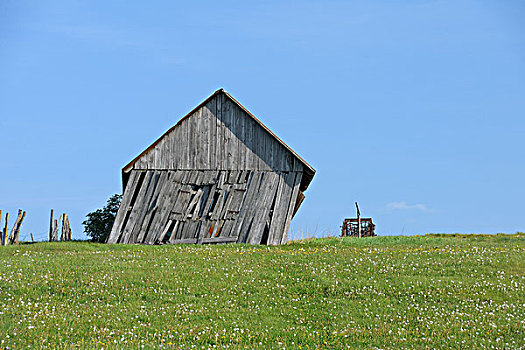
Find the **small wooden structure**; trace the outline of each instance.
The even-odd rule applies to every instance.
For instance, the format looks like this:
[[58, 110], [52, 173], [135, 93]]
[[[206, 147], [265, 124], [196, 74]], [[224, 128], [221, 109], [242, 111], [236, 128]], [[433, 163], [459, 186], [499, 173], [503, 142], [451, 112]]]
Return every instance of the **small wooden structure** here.
[[[361, 218], [360, 221], [361, 225], [359, 226], [359, 219], [355, 218], [348, 218], [344, 220], [342, 228], [342, 232], [341, 236], [344, 237], [348, 236], [359, 237], [363, 237], [376, 236], [375, 231], [374, 233], [375, 227], [373, 223], [371, 218]], [[361, 235], [359, 235], [359, 227], [361, 228]]]
[[291, 220], [304, 199], [304, 194], [315, 173], [314, 169], [228, 93], [220, 88], [193, 110], [126, 166], [122, 170], [124, 192], [121, 205], [107, 243], [167, 244], [184, 243], [226, 243], [231, 242], [276, 245], [286, 242]]
[[375, 236], [375, 226], [373, 223], [371, 218], [361, 218], [359, 207], [356, 201], [355, 203], [357, 212], [357, 218], [346, 218], [343, 222], [341, 236], [344, 237], [350, 236], [355, 237], [366, 237]]

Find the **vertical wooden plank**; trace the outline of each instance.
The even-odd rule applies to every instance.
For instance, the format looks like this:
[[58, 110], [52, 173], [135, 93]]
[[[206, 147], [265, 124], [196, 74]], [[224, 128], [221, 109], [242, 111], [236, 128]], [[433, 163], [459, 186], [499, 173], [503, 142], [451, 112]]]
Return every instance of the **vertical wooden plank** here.
[[208, 126], [207, 124], [208, 130], [207, 129], [208, 137], [208, 150], [209, 154], [208, 155], [209, 159], [208, 163], [209, 165], [208, 169], [216, 169], [216, 147], [217, 121], [215, 113], [216, 113], [216, 105], [217, 103], [216, 98], [211, 99], [205, 107], [205, 110], [208, 117]]
[[246, 169], [246, 152], [245, 137], [246, 139], [245, 131], [246, 133], [245, 126], [245, 120], [246, 118], [243, 112], [239, 107], [235, 105], [236, 125], [237, 125], [236, 129], [237, 143], [237, 150], [236, 163], [237, 165], [236, 169], [242, 170]]
[[170, 149], [171, 151], [171, 146], [173, 139], [173, 131], [171, 131], [166, 135], [165, 139], [163, 151], [163, 161], [164, 165], [163, 169], [173, 169], [172, 165], [171, 154]]
[[257, 146], [258, 148], [257, 140], [256, 125], [255, 121], [251, 120], [250, 122], [251, 126], [251, 148], [252, 152], [251, 159], [250, 169], [259, 171], [259, 166], [258, 162], [259, 158], [257, 153], [258, 151]]
[[264, 176], [263, 183], [257, 203], [257, 207], [254, 218], [254, 224], [252, 224], [252, 228], [248, 235], [247, 242], [251, 244], [260, 244], [263, 234], [264, 229], [268, 220], [270, 210], [273, 203], [279, 182], [278, 177], [279, 175], [273, 172], [264, 172]]
[[[172, 222], [169, 218], [172, 209], [174, 205], [174, 201], [181, 185], [178, 179], [181, 179], [176, 175], [181, 171], [171, 171], [167, 174], [170, 175], [167, 180], [166, 187], [163, 191], [163, 193], [159, 199], [157, 205], [159, 209], [157, 215], [156, 225], [151, 230], [155, 232], [155, 236], [161, 235], [161, 230], [165, 227], [167, 222]], [[155, 238], [153, 242], [157, 240], [162, 240], [162, 238]]]
[[163, 169], [172, 169], [171, 164], [171, 157], [170, 148], [171, 148], [170, 144], [172, 140], [173, 131], [170, 131], [165, 138], [163, 145], [164, 145], [163, 149], [163, 153], [162, 157], [163, 161]]
[[177, 159], [178, 164], [176, 168], [177, 169], [186, 169], [187, 149], [187, 140], [185, 137], [185, 132], [186, 124], [184, 120], [178, 127], [178, 132], [176, 140], [178, 147], [179, 147], [176, 153], [178, 156], [178, 161]]
[[222, 108], [224, 94], [218, 93], [216, 101], [217, 101], [216, 110], [216, 120], [217, 126], [216, 131], [217, 129], [216, 136], [216, 169], [223, 169], [224, 146], [223, 135], [224, 135], [223, 130], [223, 113]]
[[196, 237], [198, 229], [198, 222], [193, 220], [189, 220], [185, 221], [181, 235], [181, 239], [185, 239], [192, 238]]
[[302, 178], [302, 174], [303, 173], [299, 172], [294, 174], [296, 174], [296, 175], [294, 184], [291, 196], [288, 207], [287, 214], [284, 227], [283, 234], [281, 241], [281, 244], [285, 243], [287, 239], [290, 225], [293, 214], [293, 212], [297, 197], [301, 180]]
[[173, 189], [171, 193], [170, 205], [168, 206], [166, 216], [167, 214], [168, 219], [172, 220], [175, 222], [171, 237], [169, 241], [171, 242], [176, 239], [180, 238], [180, 230], [182, 226], [182, 221], [180, 221], [181, 215], [174, 215], [174, 211], [177, 210], [178, 205], [181, 203], [181, 195], [184, 194], [180, 191], [187, 185], [183, 185], [185, 178], [189, 175], [187, 171], [177, 171], [174, 175], [173, 179], [174, 185]]
[[148, 170], [152, 168], [149, 164], [150, 163], [151, 153], [152, 152], [147, 152], [142, 159], [142, 165], [141, 169], [146, 170]]
[[109, 235], [107, 243], [117, 243], [121, 234], [121, 231], [124, 219], [129, 209], [129, 206], [137, 184], [139, 176], [139, 172], [135, 170], [132, 170], [127, 184], [123, 194], [122, 200], [115, 219], [110, 235]]
[[254, 122], [253, 121], [253, 126], [252, 139], [254, 156], [253, 161], [251, 168], [256, 170], [260, 170], [260, 142], [259, 138], [258, 125]]
[[180, 239], [180, 237], [181, 227], [183, 223], [179, 221], [175, 221], [170, 238], [168, 242], [172, 244], [175, 240]]
[[281, 174], [282, 186], [280, 189], [280, 193], [277, 193], [278, 198], [276, 198], [276, 202], [274, 206], [274, 211], [271, 223], [270, 224], [270, 230], [268, 240], [268, 245], [277, 245], [281, 244], [285, 224], [295, 181], [296, 174], [292, 172], [286, 172]]
[[259, 192], [261, 181], [262, 176], [263, 178], [263, 172], [257, 171], [253, 171], [250, 179], [247, 186], [247, 190], [241, 207], [238, 219], [236, 221], [234, 235], [239, 237], [238, 242], [241, 243], [245, 243], [248, 236], [249, 230], [253, 220], [254, 212], [257, 200], [257, 196]]
[[172, 132], [170, 137], [171, 141], [169, 150], [170, 166], [171, 169], [178, 169], [179, 167], [181, 154], [180, 153], [179, 139], [180, 131], [180, 126], [177, 126]]
[[176, 128], [176, 131], [174, 135], [174, 140], [172, 152], [172, 157], [174, 164], [173, 169], [181, 169], [182, 167], [182, 162], [184, 150], [184, 148], [182, 140], [182, 133], [181, 126], [180, 126]]
[[283, 148], [279, 143], [275, 142], [274, 141], [272, 148], [272, 166], [276, 171], [285, 172], [283, 156], [282, 152]]
[[265, 170], [264, 162], [265, 152], [265, 135], [264, 130], [259, 126], [261, 125], [256, 124], [256, 139], [258, 144], [257, 148], [258, 156], [258, 169], [261, 170]]
[[260, 170], [264, 170], [263, 160], [264, 154], [264, 134], [263, 134], [261, 126], [257, 124], [255, 124], [255, 137], [254, 139], [257, 145], [256, 149], [257, 151], [257, 169]]
[[222, 143], [223, 152], [222, 159], [220, 166], [220, 169], [231, 169], [231, 163], [232, 165], [231, 157], [232, 153], [231, 152], [231, 118], [230, 109], [231, 103], [228, 98], [224, 98], [222, 105], [222, 122], [223, 126]]
[[161, 154], [159, 151], [159, 144], [157, 144], [150, 152], [154, 153], [153, 154], [153, 165], [155, 169], [159, 169], [161, 166], [161, 161], [160, 156], [161, 158]]
[[183, 120], [179, 127], [180, 129], [179, 134], [178, 141], [180, 148], [180, 149], [178, 153], [180, 157], [180, 163], [178, 169], [188, 169], [188, 155], [189, 151], [188, 142], [188, 124], [187, 119]]
[[265, 146], [266, 139], [265, 134], [260, 126], [258, 126], [257, 129], [258, 139], [259, 145], [258, 150], [259, 148], [259, 164], [258, 162], [259, 170], [265, 171], [266, 170], [265, 165], [266, 150]]
[[192, 156], [192, 148], [193, 150], [192, 143], [193, 138], [192, 135], [192, 126], [191, 117], [183, 121], [186, 125], [184, 139], [185, 137], [185, 142], [184, 147], [186, 150], [186, 162], [184, 165], [184, 169], [188, 170], [193, 169], [191, 162]]
[[271, 138], [270, 134], [263, 130], [262, 134], [264, 151], [263, 150], [262, 162], [263, 160], [262, 169], [265, 171], [270, 171], [271, 169], [270, 158], [272, 143], [270, 139]]
[[246, 147], [244, 151], [245, 153], [245, 159], [244, 163], [245, 165], [245, 169], [250, 169], [250, 170], [254, 169], [252, 160], [253, 156], [253, 138], [252, 133], [253, 129], [252, 126], [253, 122], [251, 118], [244, 117], [245, 121], [244, 130], [244, 144]]
[[134, 204], [130, 214], [127, 222], [119, 239], [118, 243], [138, 243], [134, 241], [130, 241], [130, 237], [137, 222], [141, 211], [145, 201], [145, 196], [152, 179], [154, 172], [152, 171], [146, 171], [146, 174], [144, 180], [141, 185]]
[[162, 242], [173, 222], [172, 220], [169, 220], [162, 230], [160, 234], [156, 237], [156, 242], [158, 243], [162, 243]]
[[146, 167], [148, 169], [154, 169], [154, 154], [153, 150], [149, 150], [147, 154], [147, 158]]
[[201, 127], [202, 117], [201, 119], [202, 112], [202, 108], [196, 110], [192, 116], [194, 128], [194, 142], [193, 146], [194, 150], [194, 156], [195, 158], [193, 168], [196, 169], [200, 169], [202, 165], [202, 160], [201, 138]]
[[166, 169], [166, 154], [167, 156], [166, 149], [165, 149], [168, 139], [167, 137], [164, 137], [155, 148], [159, 149], [158, 150], [158, 159], [156, 167], [156, 169]]
[[230, 151], [231, 155], [230, 160], [230, 169], [235, 170], [239, 169], [239, 157], [238, 153], [239, 149], [238, 132], [238, 118], [235, 107], [232, 101], [229, 101], [229, 111], [230, 117], [231, 123], [230, 121], [231, 126], [230, 131], [231, 129], [230, 138]]
[[153, 205], [158, 185], [161, 179], [161, 172], [157, 171], [152, 171], [153, 175], [150, 184], [141, 204], [139, 214], [136, 218], [136, 223], [131, 235], [130, 239], [130, 243], [144, 243], [144, 239], [146, 234], [147, 234], [146, 230], [150, 219], [153, 212]]
[[272, 217], [270, 223], [269, 233], [268, 240], [268, 245], [275, 245], [280, 243], [282, 236], [282, 231], [284, 224], [283, 218], [285, 217], [287, 206], [282, 204], [285, 202], [281, 199], [286, 190], [285, 187], [286, 185], [289, 189], [290, 194], [291, 192], [291, 187], [287, 186], [285, 182], [285, 175], [288, 175], [283, 173], [279, 173], [279, 182], [277, 190], [275, 196], [275, 201], [274, 205], [272, 209]]
[[[49, 241], [52, 241], [53, 225], [53, 214], [54, 212], [52, 208], [51, 210], [50, 219], [49, 236]], [[6, 214], [6, 224], [8, 220], [8, 214]], [[7, 234], [7, 229], [6, 232], [5, 230], [6, 234]]]
[[143, 220], [141, 231], [143, 237], [142, 242], [148, 244], [154, 244], [157, 235], [158, 226], [165, 224], [159, 222], [161, 209], [163, 204], [162, 200], [169, 187], [170, 184], [168, 171], [161, 171], [157, 185], [153, 192], [151, 201], [148, 206], [147, 213]]
[[304, 172], [304, 166], [299, 159], [296, 158], [298, 157], [293, 157], [293, 171], [302, 172]]
[[206, 232], [208, 225], [208, 221], [204, 220], [206, 221], [201, 221], [200, 224], [197, 235], [197, 244], [202, 244], [202, 240], [205, 236], [207, 232]]
[[195, 118], [195, 113], [185, 121], [188, 123], [188, 160], [188, 169], [196, 169], [196, 135], [197, 134], [196, 129], [196, 124], [197, 118]]
[[285, 161], [284, 157], [285, 157], [284, 153], [285, 151], [284, 147], [280, 144], [277, 144], [276, 151], [275, 149], [274, 162], [275, 166], [281, 171], [285, 171]]
[[205, 106], [201, 108], [201, 118], [200, 135], [201, 133], [200, 139], [200, 143], [199, 147], [201, 151], [201, 165], [199, 169], [210, 169], [210, 152], [209, 141], [210, 143], [209, 136], [209, 121], [210, 117], [207, 112], [207, 108]]

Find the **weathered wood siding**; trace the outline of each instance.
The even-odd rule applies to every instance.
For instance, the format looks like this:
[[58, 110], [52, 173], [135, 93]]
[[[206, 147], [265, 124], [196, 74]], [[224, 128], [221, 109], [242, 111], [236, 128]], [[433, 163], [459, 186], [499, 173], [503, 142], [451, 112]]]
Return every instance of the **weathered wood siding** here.
[[287, 149], [234, 102], [224, 94], [217, 94], [191, 115], [184, 119], [169, 133], [162, 138], [159, 142], [132, 165], [132, 169], [181, 170], [243, 170], [282, 171], [286, 172], [295, 171], [303, 171], [303, 164]]
[[136, 243], [147, 244], [178, 243], [225, 243], [232, 242], [256, 244], [280, 244], [286, 241], [286, 235], [295, 209], [302, 172], [283, 172], [250, 170], [132, 170], [108, 243]]
[[132, 243], [151, 244], [174, 243], [219, 243], [232, 242], [276, 245], [286, 241], [291, 220], [304, 198], [301, 191], [306, 189], [315, 171], [226, 92], [219, 90], [204, 102], [123, 169], [124, 195], [108, 243]]

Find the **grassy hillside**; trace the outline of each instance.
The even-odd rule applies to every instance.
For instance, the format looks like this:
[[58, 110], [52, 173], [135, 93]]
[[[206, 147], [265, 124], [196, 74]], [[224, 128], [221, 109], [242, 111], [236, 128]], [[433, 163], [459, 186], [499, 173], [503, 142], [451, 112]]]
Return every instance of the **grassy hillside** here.
[[212, 246], [136, 246], [81, 243], [42, 243], [0, 248], [0, 348], [141, 348], [192, 348], [277, 348], [300, 349], [335, 348], [525, 348], [525, 235], [508, 236], [418, 237], [381, 237], [357, 239], [318, 239], [277, 247], [234, 245]]

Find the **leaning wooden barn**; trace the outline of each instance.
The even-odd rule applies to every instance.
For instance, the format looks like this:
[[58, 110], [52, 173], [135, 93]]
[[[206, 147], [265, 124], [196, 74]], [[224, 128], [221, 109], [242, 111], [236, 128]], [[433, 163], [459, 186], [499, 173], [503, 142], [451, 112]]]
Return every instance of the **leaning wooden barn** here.
[[278, 245], [286, 241], [290, 223], [304, 198], [303, 192], [307, 189], [316, 171], [229, 94], [221, 88], [194, 109], [126, 166], [122, 170], [124, 195], [107, 243], [173, 244], [178, 243], [225, 243], [232, 242], [256, 244]]

